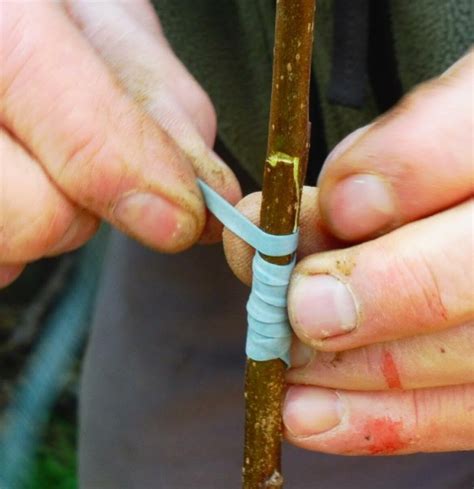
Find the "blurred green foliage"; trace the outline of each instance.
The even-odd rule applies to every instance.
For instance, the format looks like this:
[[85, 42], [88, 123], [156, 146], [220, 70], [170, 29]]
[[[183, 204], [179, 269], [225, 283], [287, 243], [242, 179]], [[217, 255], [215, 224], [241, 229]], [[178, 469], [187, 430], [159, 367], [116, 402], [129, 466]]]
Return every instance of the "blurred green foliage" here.
[[74, 422], [57, 415], [52, 420], [49, 425], [45, 438], [37, 453], [37, 459], [31, 477], [30, 482], [25, 489], [77, 489], [76, 466], [77, 468], [76, 445], [76, 434], [77, 428]]

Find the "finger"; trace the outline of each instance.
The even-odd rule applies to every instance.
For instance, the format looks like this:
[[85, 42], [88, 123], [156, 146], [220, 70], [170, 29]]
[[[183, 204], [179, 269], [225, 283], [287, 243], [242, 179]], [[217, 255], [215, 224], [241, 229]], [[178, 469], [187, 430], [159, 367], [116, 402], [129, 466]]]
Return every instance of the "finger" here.
[[23, 270], [25, 266], [24, 264], [19, 264], [1, 265], [0, 263], [0, 289], [4, 288], [11, 284], [19, 277]]
[[3, 69], [0, 94], [3, 106], [2, 112], [3, 122], [28, 148], [42, 164], [55, 183], [74, 201], [148, 244], [164, 251], [179, 251], [195, 242], [203, 229], [205, 217], [204, 207], [191, 165], [167, 134], [122, 91], [90, 46], [56, 3], [5, 4], [3, 10], [4, 23], [2, 49]]
[[[177, 143], [192, 163], [197, 175], [207, 182], [229, 201], [235, 205], [241, 197], [240, 187], [233, 173], [211, 149], [216, 133], [216, 115], [208, 96], [173, 53], [159, 28], [144, 29], [143, 17], [150, 19], [148, 2], [142, 2], [134, 6], [132, 16], [129, 3], [113, 2], [104, 3], [83, 1], [69, 3], [69, 9], [88, 39], [109, 65], [122, 84], [153, 118]], [[221, 238], [222, 227], [208, 224], [204, 238], [213, 240]], [[154, 13], [152, 17], [159, 26]]]
[[[332, 237], [324, 227], [316, 206], [318, 190], [313, 187], [304, 186], [300, 211], [300, 235], [298, 251], [298, 258], [300, 259], [310, 254], [335, 248], [340, 246], [340, 241]], [[251, 264], [255, 250], [226, 228], [223, 234], [224, 251], [229, 265], [233, 272], [243, 283], [250, 285], [252, 278]], [[261, 201], [261, 191], [246, 196], [236, 207], [249, 219], [255, 224], [259, 224], [259, 220]]]
[[[137, 15], [147, 7], [143, 2], [133, 6], [134, 16], [129, 4], [120, 2], [99, 3], [83, 0], [78, 2], [68, 1], [68, 10], [73, 18], [89, 41], [113, 70], [115, 75], [140, 102], [153, 112], [166, 129], [174, 129], [179, 134], [183, 122], [198, 127], [203, 138], [212, 146], [216, 130], [216, 116], [212, 105], [207, 95], [174, 54], [160, 29], [144, 29], [143, 15]], [[171, 102], [164, 103], [161, 99], [163, 95], [171, 96]], [[171, 112], [171, 108], [179, 111], [178, 118]], [[165, 111], [163, 115], [156, 109], [162, 106]], [[158, 24], [158, 18], [153, 14], [153, 18]]]
[[[128, 14], [134, 18], [145, 28], [152, 33], [162, 35], [163, 33], [154, 8], [149, 0], [136, 0], [133, 2], [122, 2], [121, 4], [126, 10]], [[69, 7], [74, 3], [69, 0], [65, 0]]]
[[346, 240], [359, 240], [373, 236], [449, 207], [466, 199], [474, 194], [474, 169], [472, 145], [474, 100], [472, 88], [474, 81], [474, 52], [472, 52], [442, 77], [423, 84], [405, 97], [393, 110], [374, 123], [350, 136], [339, 145], [328, 158], [319, 180], [322, 215], [335, 235]]
[[283, 411], [286, 438], [291, 442], [303, 448], [323, 452], [344, 455], [392, 455], [413, 453], [469, 450], [474, 448], [474, 384], [460, 386], [406, 391], [374, 392], [360, 392], [336, 391], [315, 387], [293, 386], [288, 390]]
[[293, 368], [287, 372], [287, 382], [294, 384], [301, 384], [349, 390], [368, 391], [394, 389], [413, 389], [474, 383], [474, 323], [471, 323], [428, 335], [420, 335], [391, 342], [379, 343], [345, 351], [335, 352], [319, 352], [296, 339], [293, 344], [291, 362]]
[[296, 333], [302, 341], [327, 351], [339, 351], [374, 343], [427, 333], [452, 327], [474, 320], [474, 298], [472, 294], [474, 283], [474, 270], [472, 259], [474, 232], [474, 199], [447, 211], [406, 226], [380, 238], [351, 248], [310, 256], [297, 265], [290, 286], [288, 301], [290, 320]]
[[75, 206], [55, 187], [37, 162], [15, 141], [4, 131], [0, 130], [0, 211], [0, 263], [22, 263], [34, 260], [44, 256], [69, 251], [81, 245], [91, 237], [97, 229], [98, 223], [96, 218]]

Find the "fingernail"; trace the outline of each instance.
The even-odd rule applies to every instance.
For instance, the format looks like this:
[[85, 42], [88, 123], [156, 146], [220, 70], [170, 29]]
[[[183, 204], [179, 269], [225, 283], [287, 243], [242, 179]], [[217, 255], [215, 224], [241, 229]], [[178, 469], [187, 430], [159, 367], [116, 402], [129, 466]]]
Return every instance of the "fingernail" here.
[[115, 207], [114, 214], [117, 220], [135, 237], [166, 251], [175, 251], [183, 248], [191, 243], [196, 233], [196, 221], [190, 213], [186, 212], [165, 199], [150, 193], [132, 193], [123, 197]]
[[391, 190], [387, 182], [374, 174], [357, 174], [346, 178], [337, 184], [331, 192], [328, 205], [328, 217], [333, 227], [338, 233], [340, 237], [350, 239], [360, 239], [385, 228], [393, 221], [395, 214], [395, 206]]
[[338, 396], [332, 391], [325, 389], [315, 387], [297, 386], [293, 386], [288, 389], [285, 400], [283, 410], [283, 419], [285, 427], [292, 436], [297, 437], [305, 437], [320, 434], [328, 431], [338, 426], [342, 419], [343, 415], [343, 406]]
[[5, 287], [11, 284], [21, 273], [24, 267], [23, 265], [0, 265], [0, 288]]
[[352, 294], [344, 283], [332, 276], [320, 274], [311, 276], [301, 275], [296, 278], [290, 291], [289, 302], [289, 312], [292, 325], [306, 337], [310, 339], [320, 340], [350, 332], [357, 327], [357, 309]]
[[52, 255], [69, 251], [75, 247], [78, 243], [77, 242], [78, 238], [85, 235], [87, 231], [84, 227], [90, 228], [94, 221], [90, 216], [83, 214], [77, 217], [71, 224], [61, 239], [50, 248], [47, 254]]
[[297, 339], [294, 339], [292, 343], [290, 354], [290, 358], [291, 368], [302, 368], [306, 366], [311, 362], [314, 357], [316, 352], [315, 349], [309, 346]]

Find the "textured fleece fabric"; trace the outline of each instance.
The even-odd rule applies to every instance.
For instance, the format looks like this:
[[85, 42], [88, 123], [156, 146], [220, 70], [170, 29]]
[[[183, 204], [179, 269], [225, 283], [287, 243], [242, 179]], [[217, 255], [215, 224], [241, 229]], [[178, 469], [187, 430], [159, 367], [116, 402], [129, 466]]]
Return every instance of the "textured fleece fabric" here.
[[[210, 95], [217, 109], [220, 138], [238, 161], [258, 181], [265, 154], [269, 102], [270, 98], [273, 33], [275, 6], [275, 0], [153, 0], [167, 36], [178, 55]], [[397, 68], [403, 91], [407, 91], [416, 84], [440, 74], [465, 53], [473, 41], [473, 0], [391, 0], [390, 4], [391, 24]], [[367, 87], [368, 94], [365, 105], [359, 110], [330, 104], [324, 95], [328, 89], [331, 64], [333, 35], [333, 0], [319, 0], [317, 4], [314, 58], [314, 71], [319, 89], [328, 150], [349, 133], [372, 120], [378, 113], [372, 94], [372, 87]]]

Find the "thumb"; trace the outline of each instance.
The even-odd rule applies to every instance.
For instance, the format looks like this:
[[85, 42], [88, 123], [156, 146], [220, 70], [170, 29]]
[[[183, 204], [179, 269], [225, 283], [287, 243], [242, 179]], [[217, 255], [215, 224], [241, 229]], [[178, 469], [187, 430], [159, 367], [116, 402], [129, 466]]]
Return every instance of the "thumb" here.
[[447, 208], [468, 198], [474, 191], [474, 173], [472, 143], [472, 135], [474, 128], [473, 114], [474, 52], [470, 52], [440, 78], [425, 83], [406, 96], [394, 109], [374, 123], [348, 136], [329, 156], [319, 180], [321, 213], [334, 234], [340, 238], [348, 240], [359, 240], [377, 235], [404, 224]]
[[205, 223], [204, 207], [191, 164], [168, 135], [121, 89], [93, 50], [57, 3], [43, 3], [4, 5], [2, 51], [3, 69], [0, 90], [2, 109], [2, 123], [37, 159], [54, 182], [71, 200], [122, 229], [129, 234], [160, 250], [174, 252], [186, 248], [199, 238]]

